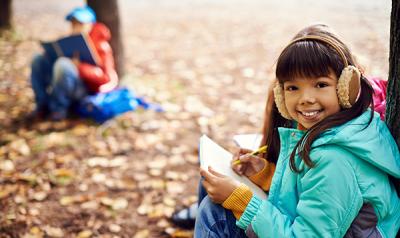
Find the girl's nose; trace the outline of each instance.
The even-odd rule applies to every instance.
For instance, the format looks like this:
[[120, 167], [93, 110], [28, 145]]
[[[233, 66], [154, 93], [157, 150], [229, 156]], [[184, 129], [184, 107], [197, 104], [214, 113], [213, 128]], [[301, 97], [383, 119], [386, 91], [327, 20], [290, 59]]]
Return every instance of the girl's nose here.
[[316, 98], [315, 97], [312, 93], [308, 92], [304, 92], [301, 96], [300, 98], [300, 102], [298, 103], [303, 104], [314, 104], [316, 102]]

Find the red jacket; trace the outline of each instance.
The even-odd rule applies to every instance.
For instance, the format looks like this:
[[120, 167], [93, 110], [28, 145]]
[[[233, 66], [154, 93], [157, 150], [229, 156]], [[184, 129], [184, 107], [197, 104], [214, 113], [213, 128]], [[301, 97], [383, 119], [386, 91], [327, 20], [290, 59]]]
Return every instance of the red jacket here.
[[91, 93], [102, 92], [106, 92], [110, 91], [115, 88], [118, 84], [118, 77], [116, 71], [115, 72], [114, 60], [111, 47], [108, 42], [111, 38], [111, 34], [108, 28], [104, 24], [100, 23], [95, 23], [90, 31], [89, 36], [96, 50], [99, 57], [99, 65], [92, 65], [87, 63], [81, 62], [78, 67], [80, 77], [85, 83], [88, 89]]

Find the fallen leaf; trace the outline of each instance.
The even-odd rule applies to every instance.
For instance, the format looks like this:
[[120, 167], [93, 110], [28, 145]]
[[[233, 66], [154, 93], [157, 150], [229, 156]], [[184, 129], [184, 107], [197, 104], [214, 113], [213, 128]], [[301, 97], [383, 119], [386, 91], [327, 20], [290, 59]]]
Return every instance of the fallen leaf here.
[[24, 174], [20, 174], [16, 176], [18, 180], [26, 181], [27, 182], [31, 185], [32, 185], [32, 186], [37, 184], [38, 180], [37, 176], [35, 175], [37, 174], [27, 173], [22, 173]]
[[145, 230], [141, 230], [136, 233], [134, 237], [135, 238], [148, 238], [150, 233], [148, 229], [143, 229]]
[[47, 235], [51, 237], [64, 237], [64, 233], [60, 228], [48, 226], [45, 226], [44, 229]]
[[184, 185], [183, 187], [182, 183], [173, 181], [170, 181], [166, 183], [167, 192], [170, 194], [174, 195], [179, 194], [181, 194], [184, 190]]
[[160, 219], [157, 223], [157, 226], [161, 228], [165, 228], [170, 226], [170, 223], [164, 218]]
[[95, 167], [97, 166], [102, 167], [108, 167], [109, 162], [107, 158], [103, 157], [93, 157], [88, 159], [87, 158], [86, 163], [91, 167]]
[[119, 199], [114, 200], [111, 206], [113, 210], [120, 210], [124, 209], [128, 207], [128, 201], [126, 199], [122, 198], [117, 198]]
[[148, 168], [153, 169], [160, 169], [164, 168], [167, 164], [167, 160], [163, 158], [156, 158], [153, 160], [148, 162]]
[[6, 172], [11, 172], [15, 170], [15, 168], [14, 163], [10, 160], [3, 160], [5, 161], [0, 161], [0, 170], [2, 170]]
[[72, 134], [76, 136], [84, 136], [89, 134], [90, 133], [89, 128], [85, 125], [77, 125], [79, 126], [75, 126], [72, 130]]
[[33, 195], [33, 199], [37, 201], [43, 201], [48, 195], [47, 193], [43, 191], [38, 191], [40, 192], [35, 192]]
[[0, 185], [0, 199], [6, 198], [7, 197], [11, 194], [15, 192], [18, 188], [18, 186], [16, 185], [9, 185], [5, 184], [7, 185]]
[[171, 235], [172, 238], [192, 238], [193, 236], [193, 232], [189, 231], [181, 230], [177, 230], [179, 231], [176, 231], [173, 233]]
[[73, 170], [69, 169], [62, 168], [60, 169], [55, 169], [53, 173], [49, 175], [50, 181], [54, 184], [60, 185], [64, 186], [70, 184], [74, 180], [75, 174]]
[[120, 232], [122, 228], [120, 228], [122, 227], [116, 224], [110, 224], [109, 227], [108, 227], [111, 232], [116, 233]]
[[31, 154], [31, 150], [27, 143], [25, 139], [19, 139], [12, 142], [11, 142], [9, 146], [10, 150], [17, 152], [22, 155], [25, 156], [29, 156]]
[[94, 173], [91, 178], [94, 182], [98, 183], [102, 183], [106, 181], [107, 180], [107, 176], [103, 173]]
[[80, 207], [83, 209], [94, 210], [98, 209], [99, 205], [98, 202], [93, 200], [94, 201], [90, 201], [83, 203], [82, 203]]
[[93, 231], [87, 230], [82, 230], [84, 231], [79, 232], [77, 236], [77, 238], [87, 238], [91, 237], [93, 233], [91, 232]]

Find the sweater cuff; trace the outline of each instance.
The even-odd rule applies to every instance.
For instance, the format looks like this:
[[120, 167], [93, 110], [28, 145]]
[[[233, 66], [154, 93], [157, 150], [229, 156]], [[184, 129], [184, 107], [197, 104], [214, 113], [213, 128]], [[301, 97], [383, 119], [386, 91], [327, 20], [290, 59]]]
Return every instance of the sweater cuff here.
[[244, 212], [240, 218], [236, 223], [236, 225], [245, 230], [249, 226], [256, 215], [257, 214], [262, 203], [262, 199], [258, 198], [257, 196], [253, 196], [247, 206]]
[[271, 184], [272, 178], [275, 171], [275, 164], [270, 162], [266, 160], [265, 163], [266, 161], [264, 168], [259, 172], [258, 173], [251, 176], [249, 178], [252, 182], [256, 184], [260, 187], [265, 191], [269, 191]]
[[228, 198], [223, 202], [222, 206], [227, 209], [232, 210], [233, 213], [236, 219], [240, 219], [241, 216], [244, 211], [245, 210], [253, 195], [252, 190], [251, 192], [250, 188], [243, 184], [240, 184], [240, 186], [236, 188]]

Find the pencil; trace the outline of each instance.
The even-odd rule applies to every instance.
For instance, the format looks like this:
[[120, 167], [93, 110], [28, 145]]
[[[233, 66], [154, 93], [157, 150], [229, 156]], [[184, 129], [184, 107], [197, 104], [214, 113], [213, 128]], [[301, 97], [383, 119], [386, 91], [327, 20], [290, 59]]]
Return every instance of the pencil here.
[[[267, 150], [267, 145], [265, 145], [256, 150], [248, 154], [253, 155], [257, 155], [261, 153], [265, 153]], [[241, 163], [240, 159], [238, 159], [234, 161], [233, 164], [234, 165], [240, 164]]]

